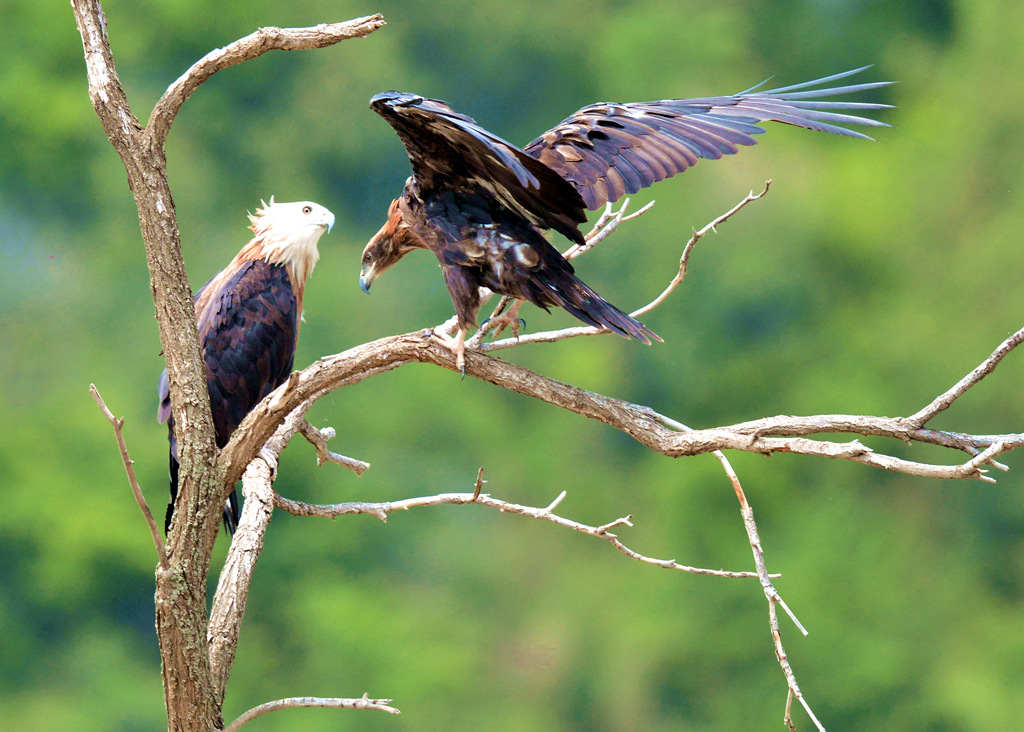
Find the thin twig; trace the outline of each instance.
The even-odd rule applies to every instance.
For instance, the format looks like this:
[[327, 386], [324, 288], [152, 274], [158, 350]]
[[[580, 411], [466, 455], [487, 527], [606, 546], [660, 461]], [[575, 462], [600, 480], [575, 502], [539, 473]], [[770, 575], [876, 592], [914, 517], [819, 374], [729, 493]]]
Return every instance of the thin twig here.
[[[771, 183], [769, 179], [760, 193], [756, 194], [752, 191], [734, 207], [699, 230], [694, 230], [682, 253], [678, 272], [665, 290], [647, 305], [629, 314], [634, 317], [640, 317], [662, 304], [685, 279], [689, 258], [698, 241], [709, 232], [717, 230], [717, 226], [725, 222], [749, 203], [766, 195]], [[608, 329], [589, 326], [578, 326], [556, 330], [540, 332], [503, 339], [482, 345], [482, 336], [471, 339], [468, 343], [485, 351], [496, 351], [533, 343], [550, 343], [583, 336], [610, 334]], [[565, 252], [565, 258], [572, 259], [584, 254], [617, 229], [620, 224], [642, 215], [654, 205], [653, 201], [628, 216], [624, 214], [629, 202], [627, 197], [617, 211], [608, 204], [603, 214], [587, 237], [586, 245], [575, 245]]]
[[[481, 494], [483, 485], [488, 481], [483, 480], [484, 468], [482, 465], [478, 470], [478, 472], [474, 487], [473, 500], [475, 502]], [[553, 506], [549, 506], [549, 511]]]
[[614, 209], [611, 204], [607, 204], [605, 210], [592, 229], [585, 237], [584, 245], [575, 244], [563, 253], [564, 258], [571, 261], [587, 253], [617, 230], [621, 223], [637, 218], [647, 212], [654, 206], [655, 202], [651, 201], [635, 212], [625, 215], [631, 200], [627, 197], [622, 200], [618, 210]]
[[757, 194], [752, 191], [730, 210], [719, 216], [700, 230], [694, 230], [682, 253], [678, 272], [663, 292], [647, 305], [629, 314], [634, 317], [639, 317], [649, 312], [662, 304], [683, 281], [686, 277], [689, 257], [699, 240], [709, 232], [717, 232], [717, 226], [725, 222], [748, 204], [765, 196], [768, 192], [772, 181], [770, 179], [765, 182], [764, 190]]
[[[524, 506], [497, 499], [487, 493], [451, 493], [420, 497], [382, 503], [345, 503], [326, 505], [308, 504], [287, 499], [279, 495], [275, 496], [275, 506], [298, 516], [316, 516], [334, 519], [338, 516], [348, 514], [370, 514], [386, 522], [388, 515], [396, 511], [426, 506], [475, 504], [496, 509], [504, 513], [516, 514], [545, 521], [608, 541], [622, 553], [637, 561], [668, 569], [673, 569], [693, 574], [735, 578], [753, 578], [759, 576], [752, 572], [734, 572], [693, 567], [680, 564], [673, 560], [656, 559], [636, 552], [624, 545], [611, 530], [621, 525], [632, 526], [631, 516], [622, 517], [602, 526], [589, 526], [554, 514], [552, 509], [564, 498], [564, 492], [547, 507], [541, 508]], [[477, 477], [478, 484], [482, 485], [482, 468]]]
[[104, 416], [111, 423], [130, 485], [134, 496], [150, 528], [157, 553], [160, 567], [164, 570], [168, 570], [168, 561], [164, 541], [157, 524], [142, 492], [133, 467], [134, 462], [130, 457], [123, 435], [124, 418], [117, 419], [106, 405], [94, 384], [90, 384], [90, 392]]
[[509, 338], [504, 338], [488, 343], [481, 344], [480, 349], [485, 352], [499, 351], [521, 345], [537, 343], [552, 343], [583, 336], [604, 335], [611, 333], [608, 329], [589, 326], [575, 326], [562, 329], [524, 334]]
[[325, 462], [333, 462], [355, 472], [358, 477], [370, 467], [369, 463], [332, 452], [327, 446], [327, 442], [335, 436], [335, 430], [329, 427], [321, 429], [314, 427], [303, 417], [299, 431], [316, 450], [318, 462], [318, 466], [322, 466]]
[[992, 372], [1002, 359], [1024, 341], [1024, 329], [1021, 329], [1003, 342], [989, 357], [952, 387], [924, 408], [908, 418], [921, 427], [938, 414], [953, 404], [953, 402], [986, 376]]
[[391, 706], [392, 699], [369, 699], [367, 694], [360, 698], [354, 699], [337, 698], [297, 697], [281, 699], [260, 705], [249, 710], [240, 716], [224, 728], [223, 732], [235, 732], [246, 723], [264, 714], [286, 708], [316, 708], [359, 709], [383, 711], [393, 714], [401, 714], [400, 710]]
[[[745, 528], [752, 551], [756, 567], [769, 608], [770, 629], [778, 661], [787, 680], [788, 692], [785, 721], [791, 729], [795, 729], [790, 716], [791, 699], [794, 695], [798, 698], [810, 717], [820, 730], [824, 729], [803, 697], [783, 645], [777, 617], [776, 605], [780, 605], [801, 633], [806, 637], [808, 632], [782, 598], [770, 580], [777, 576], [768, 573], [764, 557], [764, 553], [754, 516], [737, 474], [727, 457], [719, 450], [712, 453], [720, 462], [733, 487], [740, 505]], [[675, 420], [659, 415], [661, 421], [671, 428], [686, 432], [693, 432], [692, 428]]]
[[[787, 682], [789, 693], [797, 698], [818, 729], [824, 732], [824, 728], [805, 699], [800, 689], [782, 642], [776, 609], [777, 604], [782, 606], [804, 636], [808, 634], [782, 599], [770, 580], [766, 569], [763, 551], [752, 509], [743, 496], [741, 503], [748, 504], [740, 509], [765, 596], [769, 606], [770, 629], [775, 647], [776, 656]], [[787, 721], [792, 726], [792, 719]]]
[[[737, 474], [730, 462], [723, 452], [715, 449], [712, 454], [718, 459], [734, 489], [742, 511], [751, 511], [750, 516], [751, 523], [748, 529], [748, 537], [754, 550], [755, 564], [763, 585], [767, 578], [776, 578], [780, 576], [768, 574], [767, 570], [763, 563], [763, 551], [760, 544], [760, 540], [750, 507]], [[780, 595], [768, 581], [766, 588], [766, 593], [771, 593], [769, 601], [773, 600], [781, 604], [783, 608], [794, 624], [805, 637], [809, 634], [799, 620], [782, 599]], [[672, 428], [693, 433], [693, 429], [684, 424], [659, 414], [661, 421]]]

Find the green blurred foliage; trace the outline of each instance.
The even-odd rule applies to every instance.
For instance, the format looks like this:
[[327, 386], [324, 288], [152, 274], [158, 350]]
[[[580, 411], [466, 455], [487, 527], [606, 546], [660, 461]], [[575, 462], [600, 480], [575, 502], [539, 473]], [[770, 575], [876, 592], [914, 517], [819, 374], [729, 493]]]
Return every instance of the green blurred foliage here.
[[[684, 289], [646, 320], [667, 342], [648, 348], [612, 337], [506, 351], [508, 358], [581, 386], [646, 404], [698, 428], [784, 413], [910, 414], [966, 373], [1021, 323], [1022, 137], [1024, 130], [1024, 5], [1006, 0], [717, 2], [406, 3], [109, 1], [105, 7], [120, 77], [142, 122], [165, 87], [203, 54], [265, 25], [309, 25], [383, 11], [389, 25], [369, 38], [315, 52], [274, 53], [216, 75], [187, 102], [169, 138], [169, 168], [189, 272], [196, 287], [226, 263], [246, 240], [244, 213], [264, 198], [317, 200], [339, 216], [309, 287], [298, 366], [373, 338], [426, 326], [447, 318], [451, 305], [430, 255], [412, 256], [364, 296], [356, 286], [358, 254], [408, 173], [405, 154], [390, 128], [366, 108], [371, 94], [394, 87], [442, 98], [509, 140], [525, 143], [585, 103], [735, 92], [772, 75], [783, 85], [873, 62], [868, 78], [901, 81], [874, 97], [897, 105], [873, 144], [773, 126], [756, 149], [698, 167], [634, 198], [658, 204], [578, 265], [583, 278], [624, 309], [646, 302], [672, 277], [685, 236], [771, 177], [773, 191], [699, 245]], [[276, 516], [257, 572], [226, 704], [228, 718], [267, 699], [296, 695], [393, 697], [404, 716], [311, 710], [281, 712], [251, 723], [255, 730], [751, 730], [780, 726], [785, 695], [758, 588], [749, 582], [677, 575], [632, 563], [601, 542], [525, 519], [449, 506], [394, 516], [385, 525], [363, 516], [332, 522]], [[0, 72], [0, 245], [2, 249], [0, 451], [0, 729], [159, 729], [164, 714], [151, 601], [155, 553], [127, 487], [110, 430], [87, 394], [93, 381], [119, 416], [150, 504], [161, 512], [166, 493], [166, 437], [155, 421], [155, 381], [162, 364], [136, 215], [123, 172], [89, 105], [80, 44], [68, 4], [4, 0], [5, 44]], [[812, 634], [806, 640], [782, 619], [788, 651], [807, 697], [830, 729], [984, 730], [1016, 728], [1024, 712], [1024, 502], [1018, 455], [996, 485], [923, 480], [808, 457], [734, 455], [783, 594]], [[638, 551], [701, 566], [748, 569], [751, 559], [732, 491], [712, 457], [670, 461], [605, 427], [436, 368], [410, 365], [333, 394], [314, 407], [312, 421], [338, 428], [335, 449], [374, 463], [361, 479], [333, 466], [316, 469], [310, 447], [298, 441], [283, 455], [279, 491], [308, 501], [381, 500], [470, 488], [479, 465], [486, 466], [489, 491], [515, 502], [543, 505], [564, 489], [563, 514], [595, 524], [635, 514], [621, 536]], [[984, 432], [1020, 431], [1022, 362], [1016, 354], [934, 426]], [[523, 310], [531, 330], [571, 323], [569, 316]], [[953, 461], [938, 450], [884, 445], [912, 459]]]

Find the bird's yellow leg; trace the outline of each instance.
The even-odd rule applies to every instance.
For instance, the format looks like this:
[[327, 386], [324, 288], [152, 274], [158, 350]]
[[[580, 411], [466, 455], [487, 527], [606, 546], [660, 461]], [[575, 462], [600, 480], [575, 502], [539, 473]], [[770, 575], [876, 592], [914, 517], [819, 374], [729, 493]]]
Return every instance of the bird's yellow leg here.
[[465, 345], [466, 329], [460, 327], [454, 338], [435, 330], [433, 334], [443, 346], [451, 350], [456, 357], [456, 366], [464, 378], [465, 374]]
[[[518, 337], [520, 327], [526, 323], [518, 317], [519, 309], [525, 301], [520, 299], [515, 299], [508, 308], [501, 312], [501, 303], [489, 319], [485, 322], [484, 326], [492, 333], [492, 337], [497, 337], [507, 327], [511, 327], [514, 336]], [[511, 298], [503, 298], [503, 300]]]

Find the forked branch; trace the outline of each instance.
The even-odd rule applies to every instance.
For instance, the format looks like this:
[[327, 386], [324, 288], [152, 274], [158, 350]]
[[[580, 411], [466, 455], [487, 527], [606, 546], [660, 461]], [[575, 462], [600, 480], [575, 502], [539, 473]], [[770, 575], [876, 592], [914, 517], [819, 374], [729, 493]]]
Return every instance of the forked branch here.
[[[849, 415], [776, 416], [729, 426], [680, 431], [666, 424], [666, 418], [649, 407], [590, 392], [479, 352], [467, 352], [467, 374], [495, 385], [543, 401], [614, 427], [651, 449], [671, 457], [690, 456], [720, 450], [736, 450], [766, 454], [784, 452], [855, 461], [870, 466], [912, 475], [945, 479], [966, 478], [993, 481], [985, 470], [1000, 454], [1024, 446], [1024, 434], [978, 435], [925, 429], [910, 418]], [[431, 363], [455, 371], [453, 353], [422, 332], [384, 338], [317, 361], [301, 373], [284, 409], [306, 411], [312, 403], [330, 391], [412, 362]], [[235, 481], [281, 421], [281, 413], [268, 410], [273, 393], [252, 411], [232, 437], [220, 457], [228, 478]], [[967, 461], [951, 465], [916, 462], [878, 452], [856, 440], [840, 442], [809, 437], [828, 433], [849, 433], [946, 446], [972, 455]], [[993, 370], [975, 373], [963, 393]], [[996, 352], [1005, 351], [1005, 343]]]
[[368, 514], [385, 521], [391, 513], [415, 508], [442, 505], [468, 505], [473, 504], [495, 509], [504, 513], [514, 514], [549, 522], [561, 527], [606, 540], [627, 557], [643, 563], [693, 574], [735, 578], [756, 578], [758, 573], [705, 569], [681, 564], [672, 559], [658, 559], [643, 555], [625, 546], [612, 530], [620, 526], [632, 526], [632, 516], [626, 516], [600, 526], [590, 526], [555, 514], [554, 510], [567, 495], [564, 491], [545, 507], [532, 507], [501, 500], [480, 491], [482, 470], [473, 493], [449, 493], [378, 503], [344, 503], [329, 505], [308, 504], [291, 500], [275, 494], [275, 506], [296, 516], [316, 516], [334, 519], [341, 515], [356, 514]]

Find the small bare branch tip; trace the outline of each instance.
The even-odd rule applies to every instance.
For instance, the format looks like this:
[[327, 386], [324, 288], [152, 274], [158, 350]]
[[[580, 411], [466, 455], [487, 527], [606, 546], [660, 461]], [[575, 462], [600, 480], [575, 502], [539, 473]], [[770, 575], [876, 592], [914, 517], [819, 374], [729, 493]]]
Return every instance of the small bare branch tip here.
[[307, 697], [296, 697], [277, 700], [260, 705], [247, 711], [225, 727], [223, 732], [235, 732], [246, 723], [264, 714], [286, 708], [327, 708], [383, 711], [392, 714], [400, 714], [400, 710], [391, 706], [392, 699], [370, 699], [365, 693], [363, 697], [351, 699]]
[[805, 637], [809, 636], [809, 633], [799, 620], [777, 593], [776, 601], [783, 609], [793, 623], [801, 633]]
[[567, 496], [567, 491], [563, 490], [543, 511], [550, 513], [554, 511], [557, 507]]
[[[599, 527], [596, 530], [598, 534], [608, 534], [612, 528], [613, 529], [623, 525], [632, 526], [629, 520], [632, 517], [626, 516], [615, 520], [609, 523]], [[676, 561], [674, 559], [669, 561], [673, 563]]]
[[654, 206], [655, 202], [656, 201], [652, 200], [642, 207], [636, 211], [632, 213], [627, 216], [623, 217], [622, 221], [629, 221], [639, 217], [648, 211]]
[[117, 419], [108, 408], [94, 384], [90, 384], [90, 392], [104, 416], [112, 426], [122, 460], [133, 495], [150, 529], [158, 557], [159, 565], [162, 570], [166, 570], [169, 565], [165, 542], [141, 489], [134, 470], [134, 463], [129, 454], [123, 435], [124, 418]]
[[938, 414], [951, 406], [956, 400], [993, 371], [1003, 358], [1024, 342], [1024, 329], [1020, 329], [1000, 344], [982, 363], [945, 392], [937, 397], [928, 405], [907, 419], [918, 425], [923, 426]]
[[479, 499], [483, 485], [488, 481], [483, 480], [484, 468], [482, 465], [478, 470], [474, 486], [474, 491], [471, 502], [475, 502]]
[[333, 452], [327, 447], [327, 441], [335, 436], [336, 432], [333, 428], [327, 427], [320, 429], [315, 427], [303, 418], [299, 426], [299, 431], [303, 436], [316, 449], [318, 468], [328, 462], [332, 462], [355, 472], [357, 476], [361, 476], [365, 471], [371, 467], [369, 463]]

